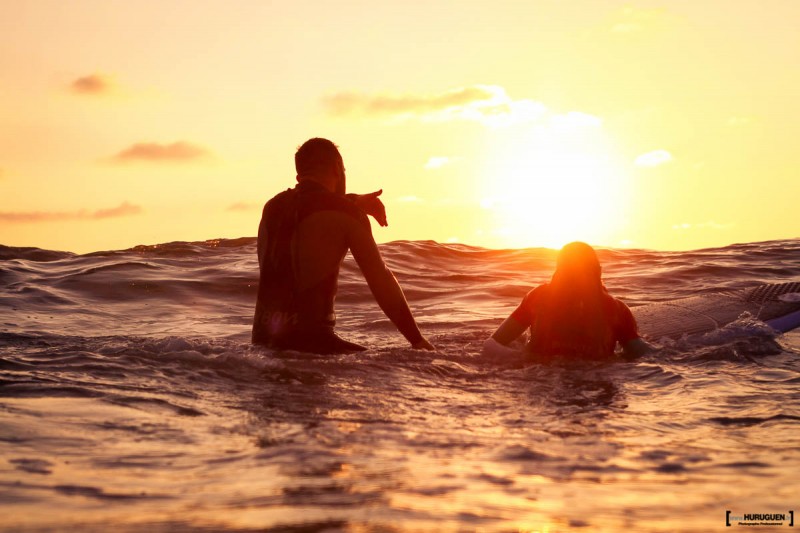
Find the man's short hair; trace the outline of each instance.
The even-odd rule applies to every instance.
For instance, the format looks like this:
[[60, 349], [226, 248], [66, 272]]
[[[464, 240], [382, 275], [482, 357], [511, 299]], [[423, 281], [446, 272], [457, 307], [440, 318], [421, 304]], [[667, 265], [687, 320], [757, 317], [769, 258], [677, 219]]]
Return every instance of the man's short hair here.
[[329, 170], [331, 163], [335, 163], [341, 157], [337, 146], [329, 140], [322, 138], [312, 138], [301, 145], [298, 149], [295, 155], [295, 165], [298, 176], [320, 174]]

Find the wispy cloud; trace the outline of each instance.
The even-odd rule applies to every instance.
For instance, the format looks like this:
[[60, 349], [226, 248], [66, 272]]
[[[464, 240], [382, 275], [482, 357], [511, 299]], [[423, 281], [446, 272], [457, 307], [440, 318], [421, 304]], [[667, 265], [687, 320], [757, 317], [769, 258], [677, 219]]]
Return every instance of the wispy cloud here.
[[475, 86], [456, 89], [437, 94], [370, 95], [359, 93], [340, 93], [325, 98], [326, 105], [332, 114], [349, 114], [353, 113], [378, 114], [428, 113], [481, 102], [487, 102], [493, 99], [495, 95], [494, 88], [486, 86]]
[[245, 202], [237, 202], [230, 205], [226, 208], [226, 211], [235, 212], [246, 212], [255, 210], [261, 208], [261, 205], [255, 203]]
[[70, 85], [70, 90], [75, 93], [86, 95], [99, 95], [109, 92], [114, 85], [108, 77], [100, 74], [91, 74], [91, 75], [80, 77], [72, 81]]
[[368, 94], [353, 92], [338, 93], [324, 98], [323, 105], [332, 116], [345, 116], [389, 118], [400, 120], [407, 119], [416, 119], [427, 121], [467, 120], [480, 122], [490, 126], [505, 126], [523, 122], [530, 122], [542, 119], [548, 113], [545, 104], [529, 99], [513, 100], [502, 87], [491, 85], [475, 85], [432, 94]]
[[410, 196], [404, 196], [396, 198], [398, 202], [405, 203], [420, 203], [424, 200], [418, 197], [413, 195], [408, 195]]
[[88, 218], [95, 219], [113, 218], [138, 214], [142, 212], [142, 208], [140, 206], [131, 204], [127, 202], [123, 202], [118, 206], [114, 208], [102, 209], [91, 212]]
[[656, 167], [673, 161], [673, 157], [667, 150], [660, 149], [639, 155], [634, 161], [637, 166], [646, 167]]
[[169, 144], [163, 144], [151, 142], [137, 143], [121, 151], [110, 159], [116, 163], [124, 163], [141, 161], [150, 162], [180, 163], [194, 161], [204, 159], [211, 155], [210, 151], [203, 147], [198, 145], [183, 141], [180, 141]]
[[444, 166], [452, 163], [456, 158], [445, 156], [434, 156], [429, 158], [429, 159], [424, 166], [424, 168], [429, 170], [438, 169]]
[[83, 209], [77, 211], [67, 212], [42, 211], [24, 212], [0, 212], [0, 221], [15, 223], [29, 223], [78, 220], [98, 220], [128, 216], [139, 214], [143, 211], [140, 206], [132, 204], [128, 202], [123, 202], [118, 207], [102, 209], [91, 211]]

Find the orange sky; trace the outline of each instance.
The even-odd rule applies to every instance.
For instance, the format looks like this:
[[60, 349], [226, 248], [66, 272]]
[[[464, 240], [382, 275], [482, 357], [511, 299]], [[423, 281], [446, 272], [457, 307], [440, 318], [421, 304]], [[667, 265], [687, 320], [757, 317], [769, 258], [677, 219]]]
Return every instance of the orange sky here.
[[293, 153], [298, 145], [311, 136], [326, 136], [341, 146], [351, 193], [383, 188], [391, 226], [374, 229], [377, 240], [428, 239], [494, 247], [555, 246], [578, 239], [605, 246], [682, 249], [800, 236], [797, 200], [800, 195], [800, 110], [795, 93], [800, 85], [800, 5], [793, 0], [758, 2], [702, 1], [638, 2], [591, 1], [283, 2], [237, 1], [0, 1], [0, 243], [84, 252], [180, 240], [254, 236], [264, 200], [294, 184]]

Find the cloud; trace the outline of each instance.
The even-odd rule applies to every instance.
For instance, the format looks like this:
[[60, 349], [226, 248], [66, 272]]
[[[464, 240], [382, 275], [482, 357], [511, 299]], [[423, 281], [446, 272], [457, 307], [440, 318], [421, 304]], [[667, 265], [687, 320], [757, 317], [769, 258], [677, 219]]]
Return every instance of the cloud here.
[[637, 156], [634, 162], [637, 166], [646, 167], [650, 167], [650, 168], [662, 165], [671, 162], [673, 159], [672, 155], [666, 150], [660, 149]]
[[98, 74], [93, 74], [78, 78], [72, 81], [69, 88], [75, 93], [87, 95], [97, 95], [109, 92], [113, 86], [110, 80], [105, 76]]
[[113, 218], [138, 214], [143, 210], [140, 206], [134, 205], [124, 201], [122, 204], [114, 208], [96, 210], [90, 214], [90, 219], [100, 219]]
[[170, 144], [162, 144], [149, 142], [141, 143], [137, 143], [120, 152], [111, 158], [112, 162], [123, 163], [139, 161], [156, 162], [187, 162], [205, 158], [211, 154], [205, 147], [182, 141], [178, 141]]
[[474, 86], [451, 90], [443, 93], [428, 95], [368, 95], [357, 93], [341, 93], [325, 98], [325, 104], [333, 115], [353, 113], [378, 114], [426, 113], [468, 105], [476, 102], [491, 101], [495, 95], [495, 91], [492, 87]]
[[260, 208], [261, 206], [259, 204], [244, 202], [237, 202], [226, 207], [226, 211], [237, 212], [241, 212], [252, 211]]
[[434, 156], [429, 158], [429, 159], [424, 166], [425, 169], [437, 169], [449, 164], [451, 164], [455, 159], [447, 156]]
[[140, 206], [132, 204], [128, 202], [123, 202], [118, 207], [88, 211], [84, 209], [71, 212], [44, 212], [40, 211], [28, 212], [0, 212], [0, 221], [15, 223], [27, 223], [80, 220], [98, 220], [121, 217], [139, 214], [143, 211]]
[[542, 119], [547, 113], [547, 107], [542, 103], [527, 99], [513, 100], [502, 87], [490, 85], [475, 85], [432, 94], [406, 94], [402, 95], [380, 94], [372, 95], [353, 92], [338, 93], [324, 98], [322, 103], [330, 115], [337, 116], [352, 116], [392, 118], [397, 120], [414, 119], [437, 122], [456, 120], [476, 121], [491, 126], [505, 126]]

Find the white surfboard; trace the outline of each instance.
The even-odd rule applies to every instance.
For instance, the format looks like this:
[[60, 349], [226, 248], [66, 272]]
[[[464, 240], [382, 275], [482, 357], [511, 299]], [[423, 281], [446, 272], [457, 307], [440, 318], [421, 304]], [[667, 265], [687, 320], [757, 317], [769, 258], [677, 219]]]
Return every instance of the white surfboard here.
[[685, 334], [694, 334], [708, 332], [724, 326], [734, 321], [746, 312], [755, 318], [768, 324], [777, 331], [785, 332], [800, 327], [800, 282], [760, 285], [753, 288], [700, 295], [666, 302], [635, 307], [631, 309], [638, 322], [640, 333], [655, 341], [663, 337], [678, 338]]

